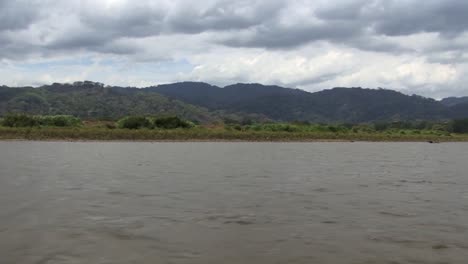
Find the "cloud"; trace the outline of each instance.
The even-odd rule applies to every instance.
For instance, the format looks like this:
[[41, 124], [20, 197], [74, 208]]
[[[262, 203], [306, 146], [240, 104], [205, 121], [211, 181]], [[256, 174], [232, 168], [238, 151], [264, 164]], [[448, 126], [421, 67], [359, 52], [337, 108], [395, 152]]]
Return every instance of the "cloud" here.
[[[419, 1], [343, 0], [336, 2], [300, 0], [261, 0], [249, 1], [207, 0], [194, 2], [185, 0], [171, 1], [128, 1], [124, 0], [86, 1], [71, 0], [66, 2], [54, 0], [42, 1], [0, 1], [1, 10], [0, 22], [0, 38], [3, 43], [8, 40], [13, 44], [33, 44], [33, 52], [50, 49], [68, 50], [85, 49], [121, 54], [126, 50], [130, 53], [134, 53], [130, 47], [117, 49], [111, 44], [122, 38], [144, 38], [165, 35], [187, 34], [196, 38], [199, 33], [215, 32], [220, 35], [214, 38], [213, 43], [234, 47], [277, 49], [295, 48], [318, 41], [326, 41], [365, 50], [384, 52], [412, 52], [408, 48], [395, 42], [393, 38], [423, 33], [436, 33], [441, 40], [448, 42], [467, 31], [468, 25], [468, 3], [455, 0], [440, 1], [430, 0], [421, 5]], [[7, 39], [4, 32], [30, 36], [22, 39]]]
[[392, 42], [392, 37], [410, 36], [414, 34], [425, 33], [437, 33], [444, 40], [448, 42], [468, 30], [468, 2], [454, 0], [442, 1], [425, 1], [423, 5], [418, 1], [412, 0], [408, 1], [384, 0], [367, 1], [361, 0], [349, 1], [329, 2], [318, 1], [317, 5], [309, 9], [311, 1], [291, 1], [289, 8], [283, 11], [277, 19], [268, 21], [225, 39], [221, 43], [230, 46], [276, 48], [289, 48], [303, 45], [316, 41], [327, 41], [346, 45], [364, 50], [399, 52], [407, 49]]
[[[35, 84], [54, 79], [63, 80], [91, 77], [103, 82], [119, 82], [139, 86], [148, 83], [160, 83], [187, 79], [211, 81], [217, 84], [226, 84], [234, 82], [259, 82], [313, 90], [341, 86], [382, 86], [432, 96], [468, 94], [465, 85], [468, 68], [468, 2], [456, 0], [437, 1], [395, 0], [237, 0], [201, 0], [196, 2], [185, 0], [132, 1], [128, 0], [65, 0], [20, 0], [14, 1], [0, 0], [0, 62], [8, 63], [9, 67], [0, 69], [0, 77], [7, 83], [30, 83]], [[67, 72], [58, 67], [48, 67], [38, 72], [18, 65], [35, 64], [45, 61], [77, 61], [85, 56], [97, 62], [97, 66], [76, 64], [66, 65]], [[188, 64], [180, 69], [171, 66], [185, 60]], [[110, 61], [116, 65], [102, 65], [101, 61]]]
[[253, 27], [275, 18], [282, 7], [286, 5], [286, 1], [272, 0], [268, 1], [254, 0], [247, 0], [231, 1], [224, 0], [220, 1], [206, 1], [202, 1], [196, 5], [192, 5], [189, 1], [180, 1], [173, 7], [167, 19], [166, 32], [185, 33], [193, 34], [208, 31], [239, 30]]
[[4, 0], [0, 0], [0, 31], [7, 30], [16, 30], [24, 28], [28, 26], [38, 18], [40, 14], [35, 11], [35, 9], [39, 5], [38, 1], [30, 1], [22, 0], [14, 1]]
[[468, 11], [468, 2], [464, 1], [452, 0], [442, 1], [432, 0], [424, 1], [424, 5], [419, 1], [393, 1], [382, 1], [378, 7], [373, 9], [373, 15], [371, 16], [375, 21], [375, 31], [378, 33], [392, 36], [407, 35], [423, 32], [435, 32], [443, 35], [447, 37], [455, 36], [466, 31], [468, 27], [468, 18], [466, 15]]

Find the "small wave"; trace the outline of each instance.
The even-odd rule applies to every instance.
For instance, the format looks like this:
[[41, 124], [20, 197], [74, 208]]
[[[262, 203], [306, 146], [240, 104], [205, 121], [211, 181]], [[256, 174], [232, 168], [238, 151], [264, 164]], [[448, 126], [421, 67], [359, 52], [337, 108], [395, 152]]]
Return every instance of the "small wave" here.
[[385, 211], [380, 211], [379, 214], [388, 216], [399, 217], [414, 217], [417, 215], [406, 213], [400, 213]]

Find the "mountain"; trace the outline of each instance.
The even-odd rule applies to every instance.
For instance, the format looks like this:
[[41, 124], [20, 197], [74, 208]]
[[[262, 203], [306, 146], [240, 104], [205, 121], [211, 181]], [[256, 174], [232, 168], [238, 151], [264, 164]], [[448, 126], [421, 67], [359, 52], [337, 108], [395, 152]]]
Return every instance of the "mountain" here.
[[35, 114], [65, 114], [74, 115], [86, 119], [114, 119], [129, 115], [164, 114], [177, 115], [187, 119], [202, 122], [211, 122], [218, 119], [214, 115], [207, 110], [201, 107], [191, 105], [180, 101], [168, 98], [156, 93], [148, 93], [140, 89], [133, 88], [111, 87], [106, 87], [102, 84], [93, 82], [85, 81], [87, 82], [76, 82], [72, 84], [60, 84], [56, 83], [36, 88], [29, 87], [11, 88], [4, 86], [0, 87], [0, 116], [10, 112], [21, 112]]
[[280, 86], [266, 86], [258, 84], [235, 84], [222, 88], [205, 83], [195, 82], [183, 82], [179, 83], [175, 83], [150, 87], [144, 90], [156, 92], [169, 97], [178, 99], [191, 104], [200, 105], [212, 109], [234, 109], [237, 104], [251, 101], [253, 104], [255, 99], [268, 96], [279, 96], [307, 94], [307, 92], [301, 90], [297, 90], [279, 87]]
[[448, 107], [454, 106], [458, 104], [464, 103], [468, 103], [468, 96], [464, 96], [466, 97], [450, 97], [442, 99], [440, 102], [446, 106], [450, 106]]
[[396, 91], [384, 89], [343, 88], [334, 88], [330, 90], [325, 90], [311, 94], [319, 108], [322, 109], [323, 116], [333, 120], [338, 120], [346, 122], [362, 122], [386, 120], [414, 120], [418, 119], [431, 120], [445, 119], [445, 108], [438, 102], [432, 99], [415, 95], [409, 96]]
[[468, 96], [464, 96], [466, 97], [450, 97], [442, 99], [440, 102], [447, 107], [448, 107], [449, 115], [453, 118], [459, 119], [462, 118], [466, 118], [468, 117], [467, 112], [468, 114]]
[[255, 113], [264, 115], [270, 119], [282, 121], [292, 121], [297, 120], [321, 122], [366, 122], [384, 120], [414, 120], [418, 119], [437, 120], [450, 118], [451, 111], [444, 105], [436, 100], [415, 95], [409, 96], [392, 90], [380, 89], [344, 88], [338, 88], [312, 93], [301, 90], [284, 88], [277, 86], [266, 86], [259, 84], [237, 84], [220, 88], [206, 84], [194, 83], [176, 83], [167, 85], [148, 88], [154, 91], [167, 96], [214, 110], [224, 109], [229, 111]]
[[456, 104], [454, 105], [449, 108], [449, 115], [453, 118], [455, 119], [459, 119], [468, 118], [468, 102], [464, 102], [466, 103], [462, 103]]
[[129, 115], [173, 114], [192, 120], [207, 123], [222, 119], [242, 121], [248, 119], [259, 120], [362, 123], [363, 122], [425, 120], [443, 120], [468, 117], [468, 103], [448, 98], [440, 101], [415, 95], [406, 95], [396, 91], [385, 89], [346, 88], [340, 87], [312, 93], [301, 90], [257, 84], [234, 84], [223, 88], [200, 82], [184, 82], [154, 86], [140, 89], [127, 87], [109, 86], [93, 82], [86, 81], [69, 84], [60, 84], [56, 83], [35, 88], [29, 87], [12, 88], [0, 85], [0, 116], [10, 112], [24, 112], [38, 114], [70, 114], [86, 119], [114, 119]]

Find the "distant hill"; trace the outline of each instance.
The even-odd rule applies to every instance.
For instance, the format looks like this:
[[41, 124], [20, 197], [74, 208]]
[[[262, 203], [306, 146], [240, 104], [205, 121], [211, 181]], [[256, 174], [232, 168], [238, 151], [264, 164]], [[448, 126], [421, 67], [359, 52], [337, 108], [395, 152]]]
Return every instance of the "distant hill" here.
[[440, 101], [415, 95], [409, 96], [396, 91], [384, 89], [344, 88], [335, 88], [312, 93], [297, 89], [291, 89], [278, 86], [267, 86], [259, 84], [234, 84], [223, 88], [200, 82], [185, 82], [161, 85], [141, 89], [126, 87], [108, 86], [98, 83], [86, 81], [69, 84], [53, 84], [36, 88], [28, 87], [11, 88], [4, 86], [0, 86], [0, 116], [10, 112], [23, 112], [39, 114], [69, 114], [90, 119], [106, 118], [113, 119], [128, 115], [142, 115], [171, 114], [199, 122], [212, 122], [223, 119], [244, 120], [248, 119], [261, 120], [325, 122], [344, 122], [355, 123], [381, 121], [436, 120], [443, 120], [468, 117], [468, 101], [464, 102], [462, 98], [447, 98]]
[[168, 98], [157, 93], [148, 93], [140, 89], [133, 88], [111, 87], [104, 87], [103, 84], [91, 82], [79, 82], [72, 84], [55, 84], [34, 88], [30, 87], [10, 88], [4, 86], [0, 87], [0, 116], [10, 112], [21, 112], [35, 114], [65, 114], [74, 115], [86, 119], [114, 119], [129, 115], [171, 114], [180, 116], [187, 119], [203, 122], [210, 122], [217, 119], [214, 115], [207, 110], [201, 107], [191, 105], [177, 100]]
[[[213, 109], [235, 109], [236, 104], [242, 103], [254, 100], [258, 98], [269, 96], [281, 96], [290, 95], [309, 94], [306, 92], [301, 90], [297, 90], [279, 87], [280, 86], [267, 86], [256, 84], [235, 84], [222, 88], [205, 83], [197, 82], [180, 82], [182, 83], [177, 83], [162, 85], [147, 88], [144, 90], [153, 91], [169, 97], [178, 99], [192, 104], [199, 105]], [[236, 108], [238, 110], [244, 110]]]
[[440, 102], [446, 106], [450, 106], [449, 107], [457, 105], [457, 104], [468, 103], [468, 96], [464, 96], [466, 97], [450, 97], [442, 99]]
[[450, 111], [449, 116], [456, 119], [468, 118], [468, 102], [464, 103], [462, 103], [456, 104], [450, 107], [449, 110]]
[[[177, 83], [168, 85], [152, 87], [148, 89], [167, 96], [214, 110], [221, 109], [238, 112], [245, 112], [261, 114], [274, 120], [289, 121], [297, 120], [323, 122], [366, 122], [384, 120], [438, 120], [451, 118], [452, 111], [446, 106], [436, 100], [415, 95], [409, 96], [392, 90], [380, 89], [346, 88], [336, 88], [313, 93], [295, 89], [291, 89], [274, 86], [266, 86], [259, 84], [236, 84], [221, 88], [205, 84], [195, 83]], [[459, 115], [468, 115], [466, 112]]]

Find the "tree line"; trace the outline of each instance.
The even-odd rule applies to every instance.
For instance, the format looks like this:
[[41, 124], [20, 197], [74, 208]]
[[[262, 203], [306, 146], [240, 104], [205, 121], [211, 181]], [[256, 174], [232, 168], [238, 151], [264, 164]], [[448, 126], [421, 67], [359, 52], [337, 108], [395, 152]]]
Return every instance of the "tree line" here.
[[[258, 122], [248, 121], [236, 122], [232, 120], [227, 120], [219, 124], [212, 124], [215, 126], [221, 126], [227, 130], [248, 131], [291, 132], [320, 132], [343, 133], [378, 133], [383, 132], [402, 133], [424, 131], [432, 131], [442, 133], [468, 133], [468, 118], [466, 119], [457, 119], [445, 122], [425, 121], [414, 121], [382, 122], [355, 124], [346, 123], [342, 124], [311, 123], [304, 121], [299, 121], [286, 123], [274, 122]], [[199, 126], [193, 122], [183, 119], [177, 116], [127, 116], [118, 120], [105, 123], [105, 128], [112, 129], [116, 128], [123, 129], [179, 129], [177, 128], [188, 129]], [[84, 123], [81, 119], [70, 115], [39, 115], [17, 114], [9, 114], [0, 119], [0, 125], [6, 127], [81, 127]]]

